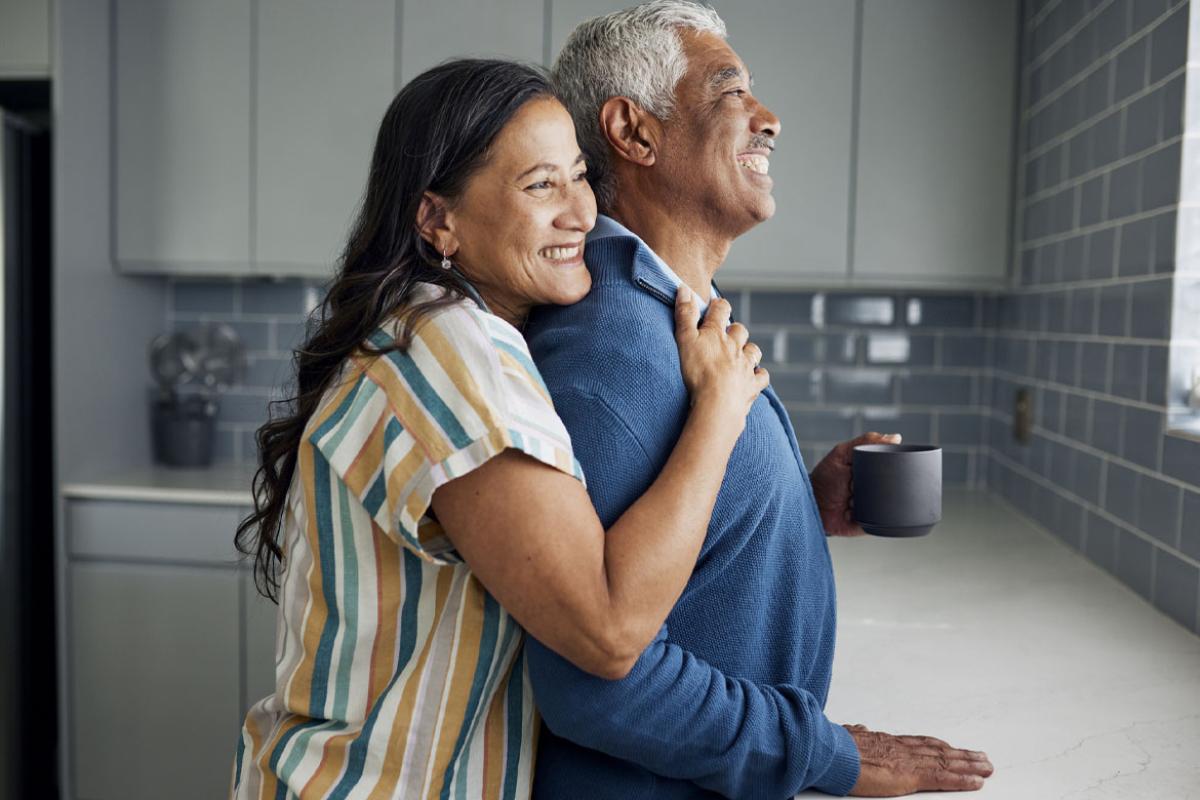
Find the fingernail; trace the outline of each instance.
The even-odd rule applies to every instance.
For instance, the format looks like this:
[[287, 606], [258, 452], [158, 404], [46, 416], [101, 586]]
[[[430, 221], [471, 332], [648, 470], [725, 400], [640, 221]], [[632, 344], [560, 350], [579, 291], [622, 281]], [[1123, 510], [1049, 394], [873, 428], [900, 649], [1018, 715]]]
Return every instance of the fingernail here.
[[690, 303], [692, 298], [692, 291], [687, 284], [680, 284], [677, 293], [681, 301], [685, 303]]

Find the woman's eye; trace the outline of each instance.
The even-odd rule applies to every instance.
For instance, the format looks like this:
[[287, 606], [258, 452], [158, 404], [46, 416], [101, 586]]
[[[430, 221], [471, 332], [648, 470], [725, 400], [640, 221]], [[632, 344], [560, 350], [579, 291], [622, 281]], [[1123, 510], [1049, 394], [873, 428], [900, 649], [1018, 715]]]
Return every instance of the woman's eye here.
[[528, 190], [533, 190], [548, 189], [551, 185], [550, 181], [541, 181], [530, 185], [525, 188]]
[[586, 180], [586, 175], [588, 174], [584, 171], [579, 173], [574, 176], [574, 180], [577, 182], [581, 181]]

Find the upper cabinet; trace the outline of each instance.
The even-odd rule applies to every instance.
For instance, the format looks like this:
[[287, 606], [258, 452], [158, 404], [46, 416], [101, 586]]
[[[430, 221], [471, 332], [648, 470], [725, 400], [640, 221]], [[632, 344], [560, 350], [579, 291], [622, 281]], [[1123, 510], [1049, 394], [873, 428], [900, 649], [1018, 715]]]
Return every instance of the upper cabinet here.
[[[512, 0], [483, 4], [462, 0], [361, 0], [350, 4], [311, 0], [115, 0], [115, 261], [124, 271], [331, 276], [363, 193], [377, 126], [396, 90], [431, 65], [455, 56], [497, 56], [538, 63], [553, 61], [572, 29], [584, 19], [625, 7], [633, 0]], [[776, 216], [738, 239], [719, 278], [725, 286], [889, 285], [964, 287], [1003, 286], [1007, 270], [1015, 96], [1017, 0], [965, 3], [958, 0], [712, 0], [728, 25], [730, 43], [754, 74], [754, 92], [783, 122], [772, 164]]]
[[369, 163], [378, 126], [395, 92], [396, 0], [357, 0], [351, 3], [329, 3], [322, 0], [259, 0], [255, 73], [257, 102], [254, 135], [254, 266], [259, 273], [326, 277], [332, 273], [366, 185]]
[[969, 2], [958, 0], [865, 0], [863, 18], [853, 274], [856, 281], [876, 283], [969, 286], [1000, 286], [1006, 281], [1015, 105], [1017, 0]]
[[545, 0], [506, 0], [502, 2], [479, 3], [474, 0], [404, 0], [399, 59], [399, 74], [401, 85], [441, 61], [460, 56], [508, 58], [536, 64], [543, 63], [545, 43]]
[[0, 79], [34, 79], [50, 77], [52, 70], [51, 0], [3, 0], [0, 4]]
[[118, 0], [114, 4], [115, 245], [117, 262], [128, 271], [247, 272], [251, 263], [250, 80], [252, 31], [250, 5], [243, 0]]
[[770, 165], [776, 209], [774, 217], [737, 239], [718, 278], [725, 285], [788, 285], [800, 281], [838, 283], [846, 279], [849, 232], [849, 190], [854, 54], [854, 3], [837, 0], [763, 0], [753, 3], [722, 1], [715, 5], [728, 27], [729, 42], [754, 76], [753, 94], [780, 119], [781, 129]]

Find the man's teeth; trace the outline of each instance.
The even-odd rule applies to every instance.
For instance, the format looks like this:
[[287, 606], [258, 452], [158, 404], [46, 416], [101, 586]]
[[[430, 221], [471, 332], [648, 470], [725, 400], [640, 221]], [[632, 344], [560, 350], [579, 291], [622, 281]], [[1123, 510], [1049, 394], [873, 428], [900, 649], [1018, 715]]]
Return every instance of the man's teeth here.
[[767, 174], [769, 170], [769, 161], [766, 156], [758, 155], [742, 155], [737, 157], [737, 161], [739, 165], [759, 174]]
[[540, 251], [541, 256], [554, 260], [563, 260], [573, 258], [579, 253], [579, 245], [569, 247], [555, 247], [545, 248]]

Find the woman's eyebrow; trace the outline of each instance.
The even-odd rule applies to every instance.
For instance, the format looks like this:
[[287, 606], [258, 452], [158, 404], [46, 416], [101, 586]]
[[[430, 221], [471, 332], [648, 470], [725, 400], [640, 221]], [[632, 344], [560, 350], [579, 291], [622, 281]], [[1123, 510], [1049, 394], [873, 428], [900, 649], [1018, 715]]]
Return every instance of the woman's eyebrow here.
[[[548, 162], [542, 162], [531, 167], [516, 177], [516, 180], [519, 181], [532, 174], [541, 170], [552, 171], [556, 170], [556, 165]], [[584, 161], [584, 156], [581, 151], [574, 161], [571, 166], [575, 166]]]

